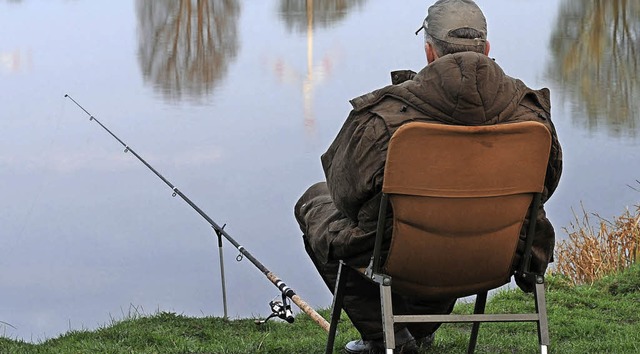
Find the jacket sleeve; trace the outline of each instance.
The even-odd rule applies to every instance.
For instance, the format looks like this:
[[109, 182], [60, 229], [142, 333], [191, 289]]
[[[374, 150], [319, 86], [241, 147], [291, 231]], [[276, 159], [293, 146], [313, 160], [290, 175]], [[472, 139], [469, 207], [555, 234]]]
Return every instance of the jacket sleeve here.
[[552, 141], [548, 165], [545, 180], [545, 184], [544, 203], [552, 195], [558, 186], [562, 171], [563, 165], [562, 150], [555, 128], [549, 116], [548, 125], [547, 125], [551, 133]]
[[382, 119], [373, 113], [352, 111], [335, 139], [327, 151], [321, 158], [330, 194], [337, 209], [353, 221], [358, 222], [363, 205], [370, 202], [381, 191], [386, 151], [386, 144], [388, 133]]
[[551, 134], [552, 141], [545, 179], [545, 186], [542, 197], [543, 204], [549, 199], [558, 186], [563, 166], [562, 151], [554, 124], [551, 119], [551, 114], [550, 93], [548, 89], [541, 89], [543, 90], [530, 91], [520, 103], [520, 108], [511, 119], [514, 121], [528, 121], [532, 120], [537, 121], [545, 125]]

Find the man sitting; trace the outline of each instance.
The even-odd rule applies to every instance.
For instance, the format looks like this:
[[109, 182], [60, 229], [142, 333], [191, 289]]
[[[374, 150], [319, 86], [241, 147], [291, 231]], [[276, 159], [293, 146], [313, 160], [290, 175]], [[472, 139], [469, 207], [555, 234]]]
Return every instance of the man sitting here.
[[[542, 202], [546, 202], [558, 184], [562, 167], [561, 149], [550, 116], [550, 97], [548, 89], [532, 90], [521, 81], [508, 76], [488, 55], [490, 48], [485, 17], [479, 7], [472, 0], [439, 0], [428, 9], [428, 15], [419, 31], [424, 30], [427, 66], [418, 73], [400, 71], [392, 73], [392, 84], [351, 100], [353, 108], [336, 138], [321, 158], [326, 180], [310, 187], [297, 202], [294, 212], [302, 231], [306, 250], [329, 289], [334, 289], [340, 259], [353, 266], [367, 267], [373, 250], [387, 148], [390, 138], [398, 127], [412, 121], [472, 126], [534, 121], [543, 123], [552, 134], [552, 144]], [[345, 348], [348, 353], [368, 353], [384, 349], [378, 286], [349, 269], [344, 300], [344, 309], [361, 336], [360, 340], [349, 342]], [[555, 233], [541, 205], [537, 216], [531, 270], [543, 274], [552, 259]], [[396, 349], [401, 352], [412, 352], [420, 345], [429, 345], [439, 324], [410, 324], [396, 325]], [[394, 312], [401, 314], [449, 314], [457, 299], [434, 302], [394, 295]], [[526, 291], [531, 291], [533, 285], [520, 280], [518, 285]], [[524, 248], [524, 223], [519, 251]], [[387, 246], [392, 232], [389, 226], [386, 236]]]

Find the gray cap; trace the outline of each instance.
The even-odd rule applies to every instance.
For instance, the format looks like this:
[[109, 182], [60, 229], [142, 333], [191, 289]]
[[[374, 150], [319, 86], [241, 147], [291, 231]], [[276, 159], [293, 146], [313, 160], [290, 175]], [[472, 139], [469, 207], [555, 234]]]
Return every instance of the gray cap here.
[[[416, 35], [420, 30], [425, 29], [430, 36], [436, 39], [453, 44], [466, 45], [477, 45], [486, 41], [487, 35], [487, 27], [486, 20], [481, 10], [473, 0], [438, 0], [436, 3], [429, 7], [427, 16], [421, 28], [416, 31]], [[454, 37], [450, 36], [451, 32], [463, 28], [470, 28], [476, 30], [483, 35], [479, 38], [471, 39]]]

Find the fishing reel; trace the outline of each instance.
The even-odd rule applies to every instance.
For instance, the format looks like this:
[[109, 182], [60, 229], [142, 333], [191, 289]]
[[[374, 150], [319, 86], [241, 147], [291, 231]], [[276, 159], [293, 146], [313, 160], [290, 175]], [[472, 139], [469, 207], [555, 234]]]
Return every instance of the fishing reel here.
[[268, 317], [262, 320], [256, 320], [255, 323], [259, 325], [266, 323], [270, 319], [276, 317], [284, 320], [289, 323], [294, 323], [294, 318], [293, 314], [291, 310], [291, 306], [288, 301], [287, 297], [283, 293], [282, 297], [282, 301], [276, 300], [275, 299], [269, 302], [270, 307], [272, 312]]

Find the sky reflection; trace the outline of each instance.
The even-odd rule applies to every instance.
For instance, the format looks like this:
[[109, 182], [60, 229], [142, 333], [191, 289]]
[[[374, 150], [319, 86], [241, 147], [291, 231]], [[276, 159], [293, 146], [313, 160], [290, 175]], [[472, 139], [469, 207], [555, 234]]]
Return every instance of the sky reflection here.
[[[348, 100], [389, 83], [391, 70], [423, 68], [422, 38], [413, 34], [427, 12], [424, 0], [411, 0], [396, 8], [383, 1], [158, 1], [110, 2], [54, 1], [0, 1], [0, 31], [10, 34], [0, 42], [0, 86], [5, 94], [0, 99], [0, 234], [0, 322], [0, 334], [36, 341], [56, 336], [70, 329], [95, 328], [133, 312], [152, 313], [159, 309], [195, 316], [222, 316], [216, 236], [207, 223], [170, 192], [167, 187], [63, 96], [69, 93], [163, 174], [236, 239], [314, 307], [327, 307], [331, 296], [306, 257], [291, 209], [301, 193], [311, 184], [323, 178], [319, 158], [336, 135], [350, 109]], [[626, 120], [616, 120], [613, 102], [632, 103], [637, 95], [637, 80], [631, 70], [637, 62], [618, 36], [619, 61], [604, 55], [592, 63], [584, 55], [571, 59], [571, 50], [612, 50], [610, 28], [599, 32], [601, 48], [576, 41], [587, 34], [564, 29], [589, 24], [595, 8], [566, 0], [480, 1], [488, 18], [492, 55], [508, 74], [522, 79], [532, 88], [551, 87], [553, 116], [565, 152], [565, 173], [547, 210], [560, 238], [572, 218], [571, 208], [585, 207], [604, 216], [614, 215], [640, 198], [629, 186], [640, 176], [638, 144], [626, 132], [637, 128], [637, 113], [631, 105]], [[234, 261], [237, 252], [228, 244], [224, 244], [230, 317], [267, 316], [268, 302], [279, 293], [251, 263]], [[608, 75], [619, 75], [613, 67], [627, 69], [625, 76], [610, 79], [628, 89], [618, 98], [607, 98], [616, 89], [605, 84]], [[609, 2], [587, 2], [602, 4], [606, 21], [613, 21]], [[581, 74], [586, 77], [594, 92], [582, 92]], [[606, 111], [589, 113], [591, 99]], [[626, 19], [629, 29], [637, 27], [637, 16]], [[625, 134], [608, 134], [617, 129]]]

